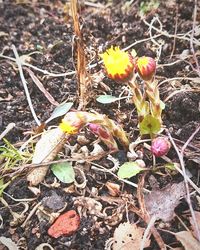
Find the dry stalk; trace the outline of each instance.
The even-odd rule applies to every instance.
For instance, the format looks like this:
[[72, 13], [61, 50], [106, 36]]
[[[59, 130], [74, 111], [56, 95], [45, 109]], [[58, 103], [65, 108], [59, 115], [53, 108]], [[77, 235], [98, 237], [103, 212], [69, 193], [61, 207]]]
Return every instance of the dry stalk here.
[[17, 64], [20, 76], [24, 89], [26, 95], [27, 101], [29, 105], [30, 109], [34, 119], [38, 126], [42, 125], [41, 124], [41, 123], [37, 117], [37, 116], [33, 107], [33, 106], [29, 92], [27, 85], [27, 82], [24, 76], [22, 67], [20, 58], [19, 56], [16, 48], [15, 45], [12, 45], [12, 49], [16, 58], [16, 64]]
[[195, 52], [193, 42], [194, 44], [194, 33], [196, 24], [197, 14], [197, 0], [194, 0], [194, 8], [193, 19], [193, 23], [191, 35], [190, 40], [190, 46], [193, 56], [196, 66], [195, 72], [196, 71], [199, 77], [200, 77], [200, 68], [198, 60]]
[[71, 8], [73, 21], [74, 25], [75, 39], [77, 55], [77, 73], [78, 83], [79, 103], [79, 110], [83, 109], [87, 105], [89, 94], [88, 94], [90, 82], [88, 73], [86, 69], [87, 64], [86, 59], [84, 48], [84, 43], [82, 37], [79, 21], [78, 17], [77, 6], [78, 3], [77, 0], [71, 0]]
[[192, 140], [197, 133], [198, 133], [200, 129], [200, 124], [195, 131], [189, 138], [183, 146], [180, 152], [177, 146], [174, 141], [169, 132], [168, 133], [169, 138], [178, 156], [182, 170], [185, 184], [186, 188], [187, 198], [186, 196], [188, 205], [189, 206], [192, 217], [193, 222], [197, 233], [197, 237], [200, 242], [200, 231], [192, 205], [190, 197], [190, 193], [189, 189], [188, 180], [185, 167], [184, 158], [184, 152], [188, 145]]

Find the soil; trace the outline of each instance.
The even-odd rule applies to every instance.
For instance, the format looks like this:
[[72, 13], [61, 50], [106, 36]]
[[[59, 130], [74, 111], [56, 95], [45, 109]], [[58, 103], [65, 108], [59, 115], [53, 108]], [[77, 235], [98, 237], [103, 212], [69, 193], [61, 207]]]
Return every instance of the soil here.
[[[152, 8], [145, 12], [144, 20], [140, 17], [141, 1], [108, 1], [80, 1], [79, 10], [81, 27], [88, 63], [97, 65], [88, 71], [93, 78], [103, 72], [98, 55], [113, 44], [124, 48], [137, 41], [134, 47], [139, 57], [144, 55], [159, 58], [156, 78], [160, 84], [161, 99], [166, 100], [163, 115], [164, 126], [169, 130], [177, 145], [181, 147], [198, 127], [200, 122], [200, 97], [199, 80], [200, 72], [196, 71], [195, 57], [190, 47], [190, 40], [174, 38], [163, 34], [154, 39], [150, 39], [149, 27], [144, 21], [150, 23], [153, 19], [158, 20], [153, 23], [158, 31], [152, 30], [152, 36], [159, 33], [159, 21], [162, 25], [162, 31], [166, 30], [170, 34], [190, 35], [193, 27], [194, 0], [182, 0], [160, 1], [159, 7]], [[15, 127], [6, 135], [6, 139], [17, 148], [27, 141], [37, 126], [28, 105], [20, 75], [16, 64], [11, 60], [15, 58], [11, 45], [15, 45], [20, 56], [29, 56], [27, 63], [52, 73], [64, 73], [74, 71], [76, 63], [75, 40], [69, 2], [65, 1], [54, 0], [36, 1], [16, 1], [6, 0], [0, 2], [0, 50], [3, 55], [12, 59], [0, 57], [0, 133], [4, 131], [9, 123], [15, 123]], [[113, 224], [89, 212], [82, 214], [80, 228], [71, 236], [63, 236], [57, 239], [50, 237], [47, 232], [52, 222], [48, 216], [53, 213], [57, 212], [64, 207], [63, 211], [77, 208], [74, 203], [76, 197], [97, 197], [103, 208], [110, 207], [110, 215], [117, 211], [119, 204], [106, 201], [100, 196], [111, 195], [105, 184], [109, 181], [120, 185], [121, 197], [131, 195], [135, 201], [136, 189], [119, 181], [113, 175], [92, 169], [86, 164], [83, 168], [87, 181], [86, 187], [82, 189], [78, 188], [73, 192], [66, 191], [69, 185], [61, 183], [57, 186], [53, 184], [55, 178], [50, 170], [41, 186], [38, 195], [34, 195], [30, 189], [26, 180], [26, 171], [21, 174], [17, 174], [12, 178], [6, 177], [6, 181], [11, 181], [2, 196], [8, 205], [0, 202], [0, 215], [3, 219], [3, 226], [0, 222], [0, 236], [11, 238], [22, 249], [34, 249], [42, 243], [48, 243], [55, 249], [100, 250], [104, 249], [106, 241], [113, 236], [114, 231], [120, 221]], [[31, 69], [46, 89], [58, 103], [71, 100], [74, 104], [73, 109], [77, 109], [79, 104], [76, 74], [54, 77], [24, 65], [23, 69], [34, 109], [40, 121], [44, 122], [48, 119], [55, 108], [33, 82], [27, 68]], [[101, 80], [97, 79], [92, 85], [91, 100], [86, 107], [86, 111], [95, 111], [105, 115], [121, 124], [132, 142], [138, 138], [137, 117], [134, 107], [129, 101], [122, 100], [119, 107], [117, 102], [105, 105], [98, 103], [96, 97], [102, 94], [111, 94], [119, 97], [123, 86], [105, 77]], [[198, 132], [187, 148], [185, 156], [186, 167], [190, 170], [193, 182], [198, 185], [199, 168], [200, 134]], [[155, 175], [160, 187], [182, 180], [181, 175]], [[32, 210], [40, 202], [47, 211], [48, 217], [35, 212], [23, 228], [22, 224]], [[9, 209], [19, 213], [24, 210], [24, 203], [28, 203], [28, 209], [22, 222], [18, 222], [13, 225], [13, 217]], [[185, 215], [189, 210], [187, 203], [184, 199], [175, 211], [185, 222], [189, 223]], [[177, 240], [167, 233], [158, 231], [166, 245], [181, 246]], [[185, 230], [177, 217], [168, 224], [167, 230], [175, 232]], [[119, 152], [111, 154], [122, 164], [127, 161], [126, 151], [121, 147]], [[89, 141], [88, 145], [89, 150], [93, 149], [92, 143], [96, 138], [86, 129], [81, 132]], [[106, 168], [112, 168], [110, 161], [105, 156], [95, 161]], [[146, 226], [133, 212], [128, 211], [128, 215], [131, 222], [138, 221], [141, 225]], [[151, 156], [144, 148], [140, 149], [143, 153], [148, 168], [151, 163]], [[173, 147], [167, 156], [174, 162], [179, 162], [177, 155]], [[59, 201], [57, 206], [51, 206], [43, 200], [50, 197]], [[200, 208], [194, 194], [192, 201], [195, 210], [199, 212]], [[152, 243], [147, 249], [160, 249], [152, 236]], [[60, 122], [61, 118], [49, 122], [48, 126], [56, 125]], [[125, 208], [122, 214], [121, 222], [127, 221]], [[196, 40], [200, 39], [199, 30], [193, 35]], [[77, 136], [72, 136], [70, 143], [76, 143]], [[130, 180], [137, 184], [139, 178], [135, 177]], [[18, 200], [31, 198], [34, 200], [24, 202]], [[200, 23], [200, 17], [197, 13], [197, 22]], [[0, 139], [0, 146], [4, 145], [4, 141]], [[147, 176], [145, 187], [149, 187]], [[4, 162], [0, 160], [0, 170]], [[199, 52], [195, 55], [199, 61]], [[2, 244], [0, 249], [7, 249]], [[199, 48], [194, 44], [195, 51]], [[163, 164], [161, 159], [158, 164]], [[187, 57], [183, 59], [185, 52]], [[9, 195], [17, 200], [11, 199]]]

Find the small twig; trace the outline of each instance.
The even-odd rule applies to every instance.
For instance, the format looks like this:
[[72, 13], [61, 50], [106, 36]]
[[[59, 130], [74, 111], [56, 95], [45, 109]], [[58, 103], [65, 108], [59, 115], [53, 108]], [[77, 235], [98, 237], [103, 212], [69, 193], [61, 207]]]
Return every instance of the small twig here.
[[26, 219], [21, 226], [23, 229], [25, 227], [29, 219], [31, 218], [38, 208], [42, 203], [43, 202], [38, 202], [40, 203], [37, 203], [29, 213]]
[[[76, 72], [77, 71], [73, 71], [64, 73], [56, 73], [50, 72], [46, 70], [43, 70], [31, 64], [27, 63], [23, 61], [21, 61], [21, 65], [24, 66], [26, 66], [35, 70], [44, 74], [45, 75], [47, 75], [53, 77], [62, 77], [74, 75]], [[0, 58], [2, 58], [7, 59], [16, 63], [16, 59], [8, 56], [6, 56], [2, 54], [0, 54]], [[96, 67], [96, 64], [95, 65]]]
[[191, 81], [199, 79], [200, 81], [200, 78], [195, 78], [181, 77], [173, 77], [175, 78], [171, 78], [161, 81], [163, 82], [160, 82], [158, 86], [160, 87], [161, 85], [167, 82], [173, 81], [176, 80], [187, 80]]
[[[190, 41], [190, 39], [187, 35], [191, 32], [189, 32], [185, 34], [181, 34], [173, 35], [170, 34], [166, 31], [162, 31], [155, 27], [156, 26], [151, 26], [151, 24], [149, 24], [144, 18], [143, 21], [149, 28], [150, 26], [161, 35], [165, 36], [169, 38], [177, 38], [175, 39]], [[200, 42], [196, 39], [195, 38], [195, 43], [198, 47], [200, 44]], [[194, 40], [193, 41], [194, 43]]]
[[[92, 165], [92, 169], [98, 170], [99, 171], [106, 172], [112, 175], [121, 181], [130, 185], [136, 188], [138, 188], [138, 185], [132, 182], [125, 179], [123, 179], [119, 178], [116, 174], [113, 173], [108, 169], [100, 165], [93, 162], [92, 163], [90, 162], [93, 166]], [[144, 188], [143, 189], [143, 190], [149, 193], [150, 191], [148, 189]], [[95, 166], [97, 167], [94, 167]]]
[[188, 140], [183, 146], [180, 152], [169, 132], [170, 131], [167, 131], [169, 138], [178, 156], [183, 173], [184, 180], [185, 184], [187, 197], [187, 201], [189, 206], [192, 217], [193, 222], [197, 233], [198, 240], [200, 241], [200, 232], [199, 228], [194, 211], [192, 205], [190, 197], [189, 187], [188, 182], [188, 180], [185, 167], [184, 158], [183, 160], [184, 154], [184, 150], [185, 150], [187, 146], [191, 141], [199, 130], [200, 129], [200, 125], [196, 130], [190, 137]]
[[9, 123], [6, 128], [0, 135], [0, 140], [2, 140], [6, 135], [7, 134], [11, 131], [9, 130], [11, 130], [15, 127], [15, 123]]
[[7, 196], [14, 201], [19, 202], [30, 202], [35, 200], [38, 198], [26, 198], [18, 199], [13, 197], [7, 193], [5, 192], [2, 193]]
[[193, 19], [193, 23], [192, 30], [190, 38], [190, 47], [195, 61], [196, 67], [196, 71], [199, 76], [200, 76], [200, 68], [199, 64], [194, 48], [193, 44], [194, 38], [194, 32], [196, 24], [197, 10], [197, 0], [194, 0], [194, 8]]
[[24, 76], [22, 67], [19, 55], [18, 54], [17, 50], [15, 46], [16, 45], [12, 45], [12, 49], [16, 58], [16, 63], [18, 67], [20, 75], [21, 80], [24, 88], [27, 100], [32, 114], [34, 119], [38, 126], [42, 125], [41, 124], [41, 123], [37, 117], [33, 107], [29, 92], [27, 85], [27, 83]]
[[195, 135], [199, 132], [200, 128], [200, 124], [197, 128], [185, 143], [182, 148], [181, 150], [181, 154], [184, 155], [184, 152], [185, 150], [193, 139]]
[[141, 240], [140, 246], [140, 250], [143, 250], [144, 249], [146, 240], [148, 236], [149, 235], [152, 228], [153, 227], [156, 220], [156, 216], [154, 215], [153, 215], [150, 220], [146, 229], [143, 235], [142, 242]]
[[[178, 7], [176, 7], [176, 11], [175, 24], [175, 28], [174, 35], [178, 34], [177, 33], [177, 29], [178, 25], [177, 26], [178, 22], [178, 12], [177, 14], [178, 10]], [[174, 37], [172, 51], [171, 52], [170, 59], [171, 59], [174, 53], [176, 45], [176, 37]]]

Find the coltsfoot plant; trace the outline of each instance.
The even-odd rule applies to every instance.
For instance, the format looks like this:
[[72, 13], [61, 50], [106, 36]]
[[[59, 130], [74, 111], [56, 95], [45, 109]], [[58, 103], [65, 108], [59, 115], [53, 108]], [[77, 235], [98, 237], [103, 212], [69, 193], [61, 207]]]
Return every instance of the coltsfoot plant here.
[[[157, 84], [154, 80], [156, 69], [156, 63], [154, 59], [150, 57], [143, 56], [139, 58], [134, 50], [130, 55], [130, 53], [123, 51], [118, 47], [112, 47], [99, 56], [103, 59], [105, 70], [109, 78], [113, 79], [120, 84], [125, 83], [130, 87], [132, 94], [132, 99], [135, 106], [137, 110], [139, 126], [140, 131], [141, 135], [145, 134], [149, 134], [152, 139], [160, 132], [162, 124], [162, 117], [161, 117], [164, 106], [163, 102], [160, 99], [159, 89]], [[143, 81], [143, 87], [142, 89], [136, 79], [137, 73]]]

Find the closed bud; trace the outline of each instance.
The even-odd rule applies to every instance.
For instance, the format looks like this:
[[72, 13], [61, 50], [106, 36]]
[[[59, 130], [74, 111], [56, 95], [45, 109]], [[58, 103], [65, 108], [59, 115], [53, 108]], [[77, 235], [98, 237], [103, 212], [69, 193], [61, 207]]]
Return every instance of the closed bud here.
[[139, 57], [137, 60], [136, 65], [136, 69], [140, 76], [143, 80], [148, 81], [152, 79], [155, 73], [156, 69], [156, 63], [154, 59], [150, 57], [142, 56], [144, 57]]
[[168, 139], [169, 138], [163, 137], [158, 137], [152, 140], [151, 149], [152, 154], [156, 156], [156, 157], [160, 157], [166, 155], [168, 152], [171, 146], [171, 144]]

